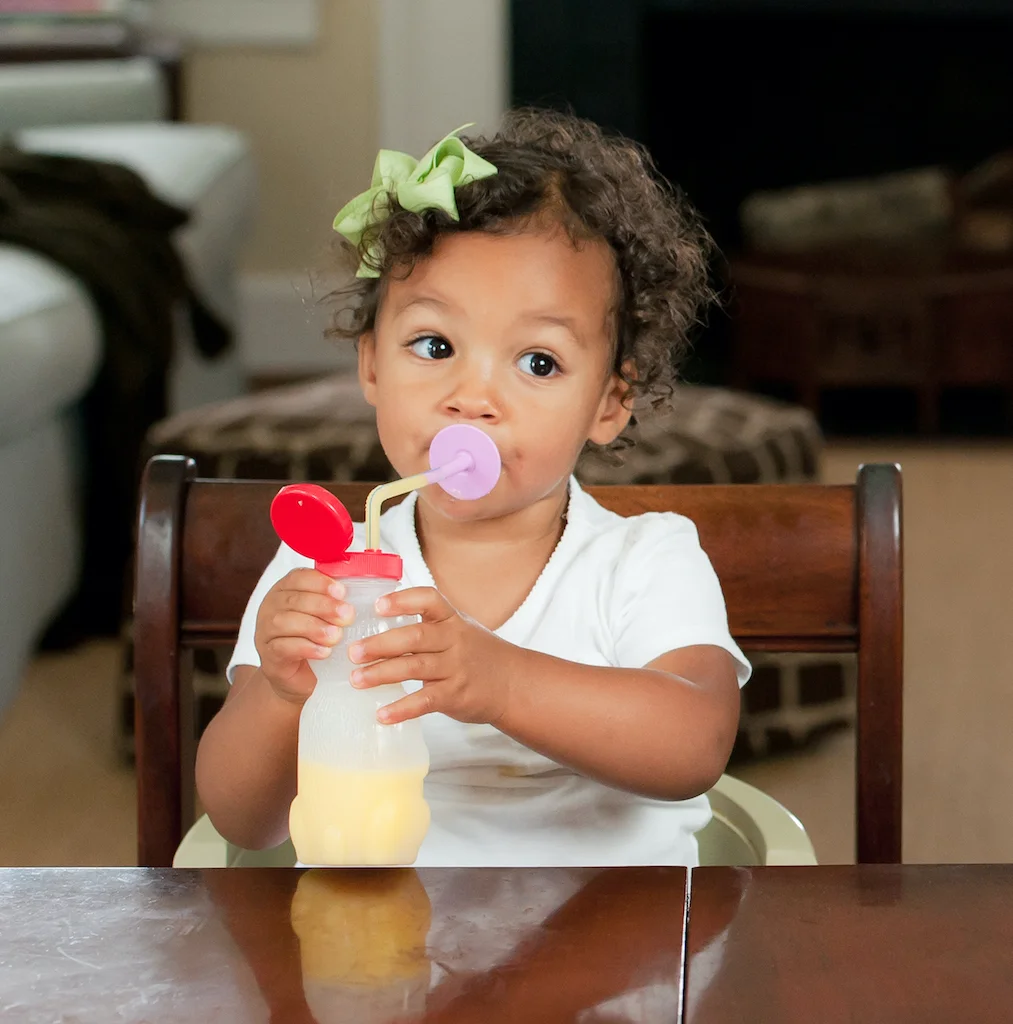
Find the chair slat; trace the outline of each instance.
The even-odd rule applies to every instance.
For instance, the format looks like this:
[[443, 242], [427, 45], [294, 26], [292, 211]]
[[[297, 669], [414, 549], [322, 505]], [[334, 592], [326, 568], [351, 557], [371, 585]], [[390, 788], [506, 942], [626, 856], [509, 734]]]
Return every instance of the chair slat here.
[[[853, 573], [857, 554], [854, 524], [854, 489], [849, 487], [717, 486], [592, 487], [589, 492], [607, 508], [623, 515], [676, 510], [693, 520], [722, 583], [733, 634], [748, 649], [852, 650], [857, 636], [857, 599]], [[233, 639], [250, 593], [279, 544], [269, 521], [269, 505], [282, 483], [197, 481], [190, 487], [183, 555], [183, 632], [186, 643], [215, 641], [225, 643]], [[330, 488], [349, 508], [353, 516], [360, 519], [369, 484], [341, 484]]]

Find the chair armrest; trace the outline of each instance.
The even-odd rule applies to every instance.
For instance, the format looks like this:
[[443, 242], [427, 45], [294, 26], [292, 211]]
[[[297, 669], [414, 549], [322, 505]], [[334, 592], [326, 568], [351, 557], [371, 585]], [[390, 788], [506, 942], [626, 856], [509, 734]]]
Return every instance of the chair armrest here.
[[157, 61], [146, 56], [122, 59], [87, 61], [59, 61], [0, 65], [0, 134], [37, 126], [102, 123], [147, 122], [164, 120], [168, 116], [169, 100], [165, 78]]

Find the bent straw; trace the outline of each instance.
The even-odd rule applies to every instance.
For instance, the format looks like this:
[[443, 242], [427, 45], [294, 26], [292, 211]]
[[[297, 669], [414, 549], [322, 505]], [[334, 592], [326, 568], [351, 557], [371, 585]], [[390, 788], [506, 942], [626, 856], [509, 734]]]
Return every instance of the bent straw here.
[[463, 450], [452, 460], [442, 467], [391, 482], [374, 488], [367, 497], [365, 509], [366, 530], [365, 545], [366, 550], [379, 550], [379, 524], [383, 503], [391, 499], [440, 481], [461, 472], [469, 470], [474, 464], [474, 456]]

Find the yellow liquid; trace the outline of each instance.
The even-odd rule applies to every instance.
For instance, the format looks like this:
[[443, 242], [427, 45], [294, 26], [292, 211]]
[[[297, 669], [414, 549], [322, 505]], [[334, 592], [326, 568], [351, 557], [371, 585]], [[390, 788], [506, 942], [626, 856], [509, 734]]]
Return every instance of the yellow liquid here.
[[290, 809], [290, 834], [300, 862], [320, 866], [392, 866], [413, 864], [429, 826], [430, 811], [423, 797], [424, 768], [395, 771], [341, 770], [317, 763], [300, 761], [298, 767], [298, 793]]
[[291, 907], [291, 923], [299, 939], [304, 980], [351, 985], [375, 985], [429, 974], [426, 941], [431, 921], [431, 903], [417, 874], [411, 870], [344, 872], [313, 870], [301, 875]]

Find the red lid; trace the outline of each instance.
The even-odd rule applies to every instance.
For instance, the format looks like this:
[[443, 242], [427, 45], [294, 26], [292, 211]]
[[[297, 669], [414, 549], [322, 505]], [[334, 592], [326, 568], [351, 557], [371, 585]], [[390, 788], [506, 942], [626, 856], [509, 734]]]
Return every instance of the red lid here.
[[353, 539], [354, 529], [351, 517], [341, 502], [323, 487], [313, 484], [286, 485], [272, 501], [271, 512], [272, 524], [281, 539], [300, 555], [322, 562], [332, 562], [343, 560]]
[[288, 485], [278, 493], [271, 505], [271, 521], [280, 539], [299, 554], [314, 560], [317, 570], [336, 578], [369, 577], [400, 580], [403, 570], [401, 557], [379, 551], [347, 552], [354, 536], [354, 526], [348, 511], [338, 499], [323, 487], [313, 484]]
[[350, 552], [345, 559], [329, 563], [321, 562], [316, 563], [317, 570], [335, 578], [345, 578], [358, 577], [400, 580], [403, 574], [403, 563], [400, 556], [376, 550], [367, 550], [362, 552]]

